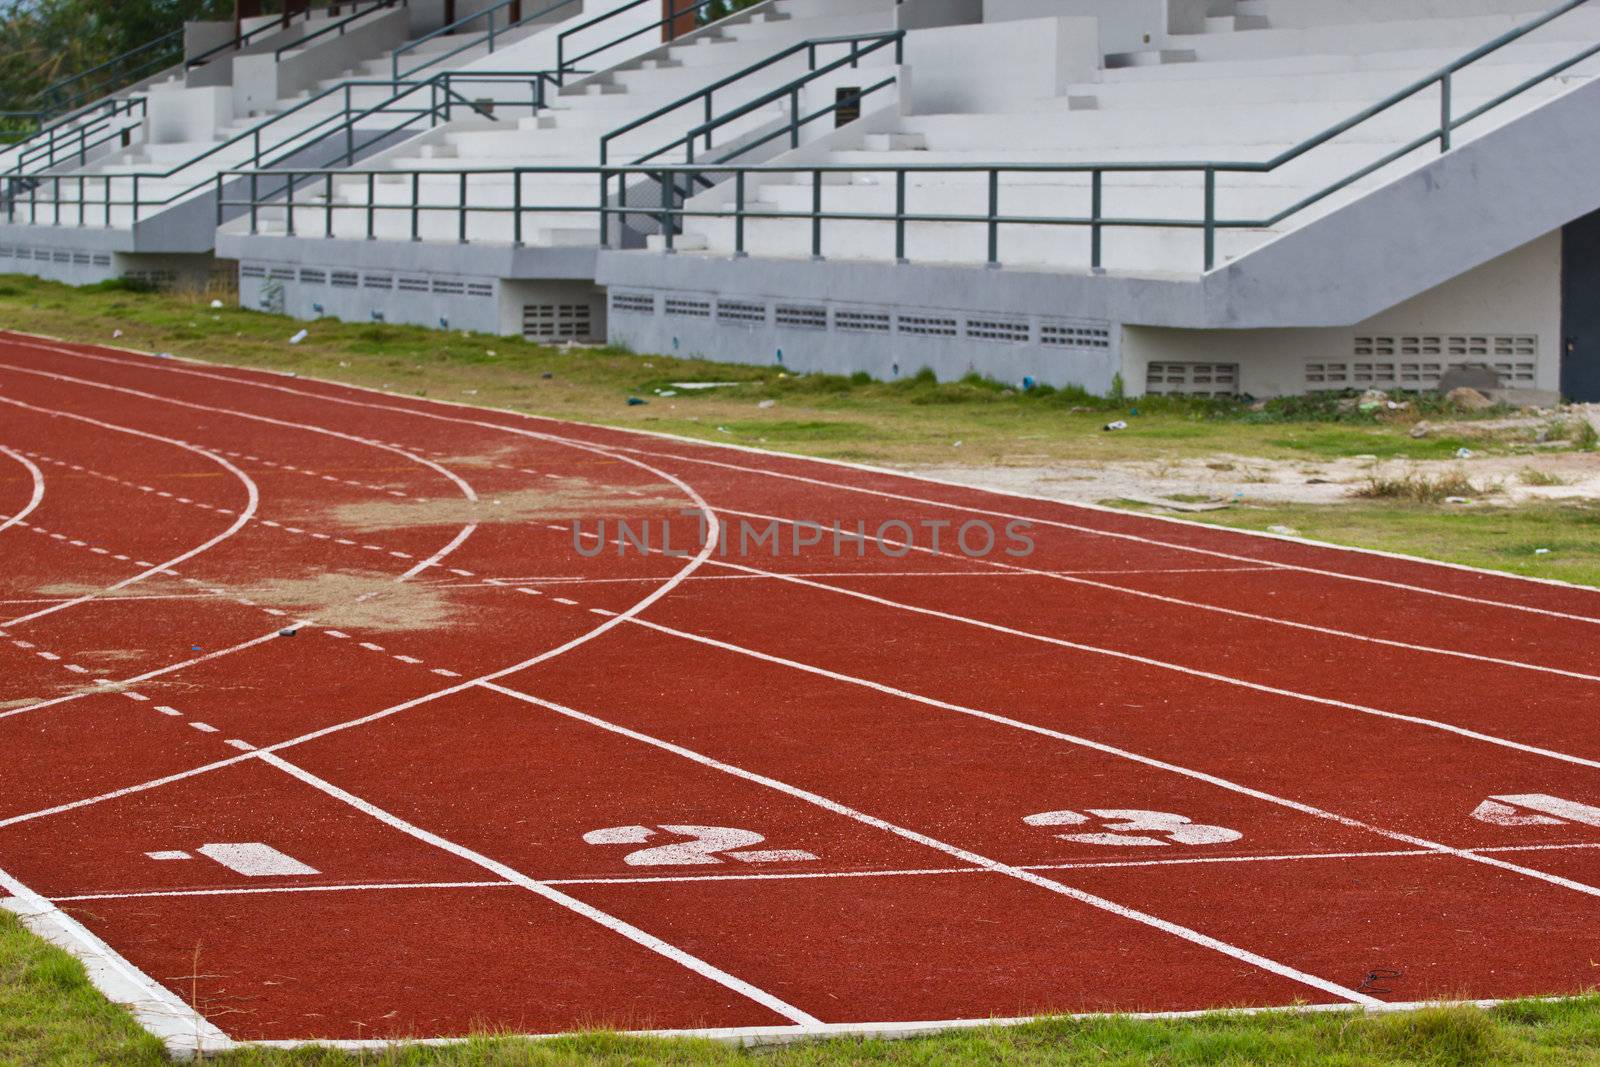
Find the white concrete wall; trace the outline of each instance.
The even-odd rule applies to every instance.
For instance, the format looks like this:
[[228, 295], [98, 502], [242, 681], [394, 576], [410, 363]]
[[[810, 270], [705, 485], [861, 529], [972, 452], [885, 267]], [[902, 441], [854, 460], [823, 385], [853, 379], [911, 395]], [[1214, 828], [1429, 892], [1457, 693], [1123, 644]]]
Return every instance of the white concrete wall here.
[[1126, 52], [1160, 46], [1169, 32], [1167, 8], [1169, 0], [984, 0], [984, 22], [997, 23], [1051, 17], [1077, 17], [1098, 19], [1101, 53]]
[[[1184, 330], [1130, 326], [1125, 329], [1122, 347], [1123, 373], [1129, 392], [1142, 392], [1149, 362], [1239, 363], [1241, 391], [1264, 398], [1306, 391], [1305, 367], [1309, 363], [1355, 363], [1354, 338], [1365, 336], [1531, 335], [1537, 337], [1537, 376], [1534, 382], [1508, 382], [1504, 384], [1549, 391], [1559, 390], [1561, 331], [1561, 235], [1558, 230], [1354, 326], [1325, 328], [1234, 330]], [[1472, 358], [1461, 362], [1497, 362]]]
[[1096, 20], [1089, 18], [1051, 18], [1018, 19], [1000, 23], [917, 30], [906, 35], [905, 64], [913, 71], [907, 114], [934, 114], [1006, 110], [1020, 101], [1058, 96], [1074, 83], [1093, 79], [1100, 66]]
[[218, 128], [234, 117], [231, 88], [224, 85], [193, 88], [172, 88], [149, 92], [146, 102], [144, 138], [146, 143], [160, 144], [211, 140]]
[[[272, 107], [276, 101], [315, 87], [318, 82], [338, 75], [397, 46], [405, 40], [409, 31], [410, 17], [406, 9], [399, 8], [365, 18], [354, 24], [342, 35], [331, 33], [310, 43], [304, 50], [285, 55], [280, 62], [273, 50], [236, 57], [233, 63], [233, 92], [235, 113], [242, 115]], [[312, 24], [319, 29], [326, 24]]]

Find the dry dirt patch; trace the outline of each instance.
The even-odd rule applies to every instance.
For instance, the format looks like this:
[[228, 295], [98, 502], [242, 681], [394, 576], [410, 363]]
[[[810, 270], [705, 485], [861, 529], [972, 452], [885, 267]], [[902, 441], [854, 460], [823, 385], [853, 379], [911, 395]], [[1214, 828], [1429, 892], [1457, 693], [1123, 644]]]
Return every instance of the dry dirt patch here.
[[328, 572], [309, 577], [270, 579], [246, 586], [233, 587], [229, 591], [256, 602], [291, 611], [326, 627], [392, 631], [432, 630], [446, 627], [459, 611], [442, 587], [416, 582], [396, 582], [393, 576], [375, 572]]
[[533, 488], [486, 495], [477, 501], [455, 498], [381, 501], [340, 505], [331, 510], [333, 520], [346, 528], [365, 532], [426, 526], [461, 526], [469, 524], [510, 524], [623, 514], [644, 510], [679, 509], [690, 506], [684, 498], [658, 495], [634, 496], [625, 487], [597, 484], [584, 479], [566, 479], [547, 488]]

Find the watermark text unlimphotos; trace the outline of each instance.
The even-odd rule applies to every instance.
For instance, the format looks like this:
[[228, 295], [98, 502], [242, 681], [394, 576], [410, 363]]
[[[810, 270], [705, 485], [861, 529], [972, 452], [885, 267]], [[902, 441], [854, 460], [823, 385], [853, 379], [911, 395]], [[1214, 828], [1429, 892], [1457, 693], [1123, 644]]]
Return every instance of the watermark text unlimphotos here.
[[[957, 521], [941, 519], [836, 520], [828, 521], [725, 517], [719, 520], [714, 554], [721, 558], [776, 558], [819, 555], [867, 557], [871, 552], [896, 560], [916, 551], [961, 555], [973, 559], [1002, 556], [1014, 559], [1030, 558], [1035, 549], [1031, 523], [1014, 519], [999, 525], [980, 518]], [[709, 524], [703, 512], [688, 508], [677, 518], [572, 520], [573, 550], [582, 557], [594, 558], [610, 552], [622, 557], [633, 554], [686, 558], [699, 554], [710, 536]]]

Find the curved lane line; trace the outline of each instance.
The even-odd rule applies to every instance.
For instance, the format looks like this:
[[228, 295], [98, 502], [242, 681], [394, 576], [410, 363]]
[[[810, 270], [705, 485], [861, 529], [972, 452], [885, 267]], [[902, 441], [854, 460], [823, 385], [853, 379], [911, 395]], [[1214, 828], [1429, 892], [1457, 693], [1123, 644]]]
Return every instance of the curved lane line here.
[[64, 417], [106, 429], [172, 445], [201, 456], [221, 466], [241, 482], [247, 494], [247, 503], [225, 531], [172, 558], [95, 592], [67, 600], [31, 613], [0, 622], [0, 626], [10, 627], [23, 624], [93, 600], [104, 594], [126, 588], [196, 557], [235, 535], [255, 514], [259, 504], [259, 489], [248, 475], [226, 459], [198, 447], [170, 438], [106, 422], [83, 415], [39, 407], [9, 398], [0, 397], [1, 403], [56, 417]]
[[0, 533], [21, 522], [39, 506], [45, 494], [45, 483], [43, 474], [39, 467], [26, 457], [7, 447], [0, 445], [0, 452], [16, 461], [29, 471], [32, 481], [32, 490], [30, 500], [20, 511], [0, 522]]

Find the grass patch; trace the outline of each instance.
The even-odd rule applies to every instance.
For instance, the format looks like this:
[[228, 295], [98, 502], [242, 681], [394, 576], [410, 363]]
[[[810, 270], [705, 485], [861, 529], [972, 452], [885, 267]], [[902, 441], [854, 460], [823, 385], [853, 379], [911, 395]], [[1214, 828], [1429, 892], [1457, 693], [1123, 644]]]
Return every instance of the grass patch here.
[[1519, 471], [1518, 478], [1522, 485], [1532, 487], [1554, 487], [1568, 485], [1568, 480], [1557, 474], [1529, 467]]
[[[284, 371], [404, 394], [468, 402], [580, 421], [664, 431], [695, 438], [780, 447], [801, 454], [889, 464], [1046, 464], [1233, 455], [1277, 459], [1371, 455], [1382, 458], [1443, 459], [1470, 442], [1464, 436], [1410, 438], [1417, 416], [1447, 413], [1434, 398], [1413, 398], [1405, 412], [1360, 412], [1342, 395], [1290, 398], [1254, 405], [1244, 401], [1151, 396], [1136, 400], [1095, 397], [1081, 390], [1000, 382], [974, 375], [944, 383], [925, 370], [886, 382], [865, 375], [792, 374], [782, 367], [729, 364], [631, 353], [621, 348], [553, 348], [506, 337], [378, 323], [301, 322], [232, 306], [210, 308], [211, 291], [149, 292], [124, 280], [80, 289], [17, 275], [0, 277], [0, 325], [79, 341], [109, 343], [234, 365]], [[1516, 451], [1528, 443], [1488, 429], [1469, 444], [1485, 453]], [[729, 386], [705, 390], [675, 389], [683, 382], [730, 382]], [[1108, 435], [1101, 428], [1114, 418], [1129, 421], [1129, 430]], [[294, 347], [286, 340], [304, 325], [310, 336]], [[1504, 413], [1492, 411], [1449, 414], [1464, 419]]]
[[1464, 470], [1454, 469], [1432, 476], [1416, 471], [1411, 471], [1401, 475], [1375, 473], [1369, 476], [1367, 481], [1353, 491], [1352, 495], [1363, 499], [1408, 501], [1418, 503], [1438, 503], [1453, 499], [1474, 499], [1494, 490], [1480, 487], [1472, 481]]
[[1266, 531], [1273, 526], [1290, 526], [1312, 540], [1406, 554], [1527, 576], [1600, 587], [1600, 501], [1590, 500], [1528, 503], [1515, 507], [1479, 506], [1442, 510], [1433, 505], [1385, 499], [1334, 505], [1253, 505], [1195, 515], [1196, 520], [1236, 528]]

